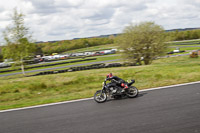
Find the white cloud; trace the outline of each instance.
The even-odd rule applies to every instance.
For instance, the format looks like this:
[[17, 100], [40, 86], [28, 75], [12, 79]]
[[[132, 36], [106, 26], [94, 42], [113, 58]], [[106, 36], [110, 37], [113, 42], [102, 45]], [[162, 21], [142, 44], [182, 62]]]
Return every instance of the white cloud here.
[[80, 37], [86, 37], [99, 35], [103, 34], [120, 33], [126, 25], [132, 23], [130, 22], [137, 23], [143, 21], [155, 21], [155, 23], [162, 25], [166, 29], [176, 28], [199, 27], [200, 15], [199, 16], [200, 8], [200, 0], [187, 1], [189, 0], [170, 0], [166, 1], [158, 0], [95, 0], [8, 0], [6, 1], [0, 1], [0, 32], [9, 24], [10, 20], [9, 13], [10, 15], [15, 7], [16, 7], [22, 11], [26, 15], [25, 20], [26, 25], [28, 26], [33, 33], [34, 38], [39, 41], [62, 40], [75, 38]]

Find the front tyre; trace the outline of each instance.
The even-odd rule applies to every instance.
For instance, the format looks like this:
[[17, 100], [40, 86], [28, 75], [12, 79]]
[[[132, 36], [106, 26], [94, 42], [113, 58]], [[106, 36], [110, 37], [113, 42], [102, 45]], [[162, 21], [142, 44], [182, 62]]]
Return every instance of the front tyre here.
[[102, 103], [106, 101], [107, 100], [107, 96], [105, 92], [103, 91], [102, 93], [102, 90], [100, 90], [96, 91], [96, 93], [94, 95], [94, 100], [99, 103]]
[[138, 90], [135, 86], [130, 86], [128, 92], [127, 91], [127, 96], [130, 98], [134, 98], [138, 96], [139, 91]]

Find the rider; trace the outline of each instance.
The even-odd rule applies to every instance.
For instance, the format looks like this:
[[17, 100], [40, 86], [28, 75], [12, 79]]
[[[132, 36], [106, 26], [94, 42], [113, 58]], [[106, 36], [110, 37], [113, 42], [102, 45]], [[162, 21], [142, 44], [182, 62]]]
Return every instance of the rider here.
[[111, 80], [112, 83], [116, 83], [116, 85], [118, 85], [124, 88], [122, 90], [121, 92], [124, 92], [126, 88], [127, 90], [128, 87], [125, 81], [122, 79], [116, 76], [113, 76], [112, 73], [109, 73], [107, 76], [106, 80]]

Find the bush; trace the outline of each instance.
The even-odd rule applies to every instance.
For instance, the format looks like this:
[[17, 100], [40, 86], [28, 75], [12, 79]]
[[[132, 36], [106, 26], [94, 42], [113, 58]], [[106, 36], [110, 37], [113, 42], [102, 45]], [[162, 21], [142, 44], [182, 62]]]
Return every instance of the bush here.
[[195, 51], [190, 54], [190, 58], [198, 58], [198, 54], [197, 51]]

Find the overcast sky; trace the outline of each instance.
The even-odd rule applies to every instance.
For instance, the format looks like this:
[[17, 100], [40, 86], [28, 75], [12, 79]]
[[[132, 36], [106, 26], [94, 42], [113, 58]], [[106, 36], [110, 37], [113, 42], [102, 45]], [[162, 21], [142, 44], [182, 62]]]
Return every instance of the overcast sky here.
[[[15, 7], [20, 10], [25, 14], [25, 23], [27, 27], [29, 27], [31, 32], [33, 32], [33, 38], [38, 41], [66, 40], [76, 38], [87, 37], [101, 35], [117, 33], [121, 33], [126, 25], [128, 25], [131, 23], [138, 23], [142, 21], [153, 21], [157, 24], [162, 25], [164, 29], [187, 28], [200, 27], [200, 0], [133, 0], [0, 0], [0, 34], [10, 22], [10, 15]], [[1, 36], [0, 42], [2, 42], [2, 38]]]

